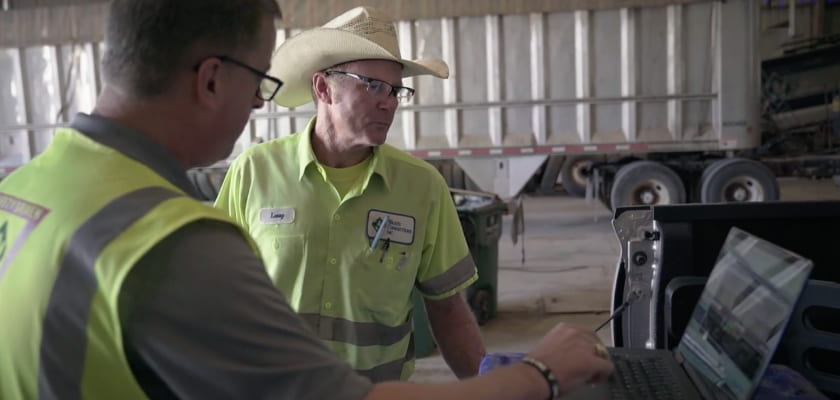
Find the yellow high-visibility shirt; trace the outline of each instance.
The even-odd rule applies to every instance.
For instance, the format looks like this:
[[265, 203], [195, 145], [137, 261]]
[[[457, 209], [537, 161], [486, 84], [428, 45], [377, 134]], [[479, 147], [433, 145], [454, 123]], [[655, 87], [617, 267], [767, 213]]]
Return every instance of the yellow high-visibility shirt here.
[[[366, 171], [345, 196], [340, 196], [315, 158], [310, 141], [315, 119], [302, 132], [249, 148], [232, 163], [220, 191], [216, 204], [244, 226], [256, 240], [275, 285], [288, 299], [293, 308], [307, 320], [320, 338], [361, 373], [377, 381], [409, 378], [414, 368], [412, 321], [412, 290], [415, 286], [427, 298], [440, 299], [457, 294], [478, 278], [447, 184], [434, 167], [389, 145], [376, 146]], [[387, 216], [387, 220], [376, 242], [377, 231]]]

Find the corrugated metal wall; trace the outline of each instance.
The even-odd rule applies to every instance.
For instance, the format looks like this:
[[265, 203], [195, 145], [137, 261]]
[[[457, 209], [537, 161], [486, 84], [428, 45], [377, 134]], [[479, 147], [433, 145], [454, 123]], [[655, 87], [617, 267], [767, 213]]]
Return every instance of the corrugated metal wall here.
[[279, 0], [284, 14], [284, 22], [287, 27], [296, 28], [320, 25], [332, 18], [337, 12], [361, 5], [366, 5], [381, 8], [399, 20], [431, 19], [447, 17], [467, 17], [472, 16], [520, 14], [582, 10], [593, 10], [661, 6], [672, 4], [684, 4], [706, 0], [534, 0], [373, 0], [322, 0], [318, 1], [304, 0]]
[[[398, 20], [432, 19], [446, 17], [480, 16], [494, 14], [525, 14], [535, 12], [551, 12], [584, 9], [594, 10], [615, 8], [657, 6], [669, 4], [681, 4], [708, 0], [568, 0], [564, 1], [550, 0], [471, 0], [467, 1], [437, 0], [318, 0], [278, 0], [284, 15], [284, 27], [288, 29], [302, 28], [321, 25], [342, 11], [360, 5], [367, 5], [381, 8]], [[0, 47], [13, 47], [101, 41], [107, 12], [107, 2], [100, 0], [1, 0], [3, 7], [0, 13]]]

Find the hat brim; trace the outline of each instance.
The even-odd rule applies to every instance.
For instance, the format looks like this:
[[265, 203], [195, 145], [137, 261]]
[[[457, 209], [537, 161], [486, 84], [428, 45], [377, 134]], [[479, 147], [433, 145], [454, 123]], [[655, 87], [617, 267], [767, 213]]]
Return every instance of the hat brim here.
[[285, 41], [274, 53], [269, 74], [283, 80], [283, 84], [273, 100], [279, 105], [287, 107], [296, 107], [312, 101], [311, 88], [311, 78], [314, 73], [335, 65], [353, 61], [370, 59], [395, 61], [403, 65], [402, 76], [407, 77], [422, 75], [429, 75], [448, 79], [449, 71], [447, 64], [441, 60], [433, 59], [408, 60], [396, 57], [382, 47], [373, 42], [342, 30], [326, 28], [317, 28], [297, 35]]

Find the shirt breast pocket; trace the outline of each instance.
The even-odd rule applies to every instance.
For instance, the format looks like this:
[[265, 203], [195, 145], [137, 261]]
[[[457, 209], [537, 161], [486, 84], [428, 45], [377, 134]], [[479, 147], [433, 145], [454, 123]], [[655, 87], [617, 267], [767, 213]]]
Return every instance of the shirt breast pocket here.
[[400, 320], [410, 305], [412, 292], [416, 279], [419, 261], [419, 255], [413, 255], [410, 247], [391, 243], [387, 251], [383, 250], [381, 245], [374, 249], [367, 248], [362, 256], [360, 276], [364, 283], [364, 290], [357, 291], [365, 306], [373, 312], [382, 323], [395, 324], [404, 323]]

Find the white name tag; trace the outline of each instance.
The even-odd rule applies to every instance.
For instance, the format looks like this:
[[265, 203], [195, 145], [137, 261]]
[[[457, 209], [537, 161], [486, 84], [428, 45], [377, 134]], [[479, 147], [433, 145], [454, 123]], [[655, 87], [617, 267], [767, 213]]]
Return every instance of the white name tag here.
[[288, 224], [293, 223], [295, 216], [295, 209], [290, 207], [283, 208], [264, 208], [260, 209], [260, 222], [264, 224]]
[[387, 215], [387, 223], [382, 229], [379, 240], [381, 242], [388, 239], [392, 242], [408, 245], [414, 244], [415, 218], [408, 215], [398, 214], [377, 210], [371, 209], [368, 213], [366, 224], [366, 233], [369, 239], [373, 240], [376, 235], [378, 229]]

